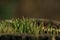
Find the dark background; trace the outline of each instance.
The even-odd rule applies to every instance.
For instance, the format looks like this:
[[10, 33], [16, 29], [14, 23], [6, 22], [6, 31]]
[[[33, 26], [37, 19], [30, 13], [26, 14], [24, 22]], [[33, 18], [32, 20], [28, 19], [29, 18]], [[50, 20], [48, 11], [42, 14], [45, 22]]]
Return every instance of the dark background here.
[[49, 19], [58, 20], [60, 21], [60, 0], [0, 0], [0, 18], [3, 19], [4, 19], [12, 17], [19, 17], [23, 16], [27, 17], [40, 18], [45, 18]]

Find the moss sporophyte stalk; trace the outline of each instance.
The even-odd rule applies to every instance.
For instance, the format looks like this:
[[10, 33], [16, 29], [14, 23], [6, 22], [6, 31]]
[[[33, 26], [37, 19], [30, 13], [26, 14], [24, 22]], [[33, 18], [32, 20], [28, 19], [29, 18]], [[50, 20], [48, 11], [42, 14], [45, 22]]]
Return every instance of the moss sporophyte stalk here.
[[60, 27], [58, 30], [57, 26], [53, 27], [49, 22], [46, 27], [46, 25], [44, 25], [44, 22], [40, 20], [39, 23], [40, 21], [39, 26], [37, 22], [39, 20], [37, 20], [33, 18], [34, 19], [28, 18], [14, 18], [16, 19], [12, 18], [14, 19], [8, 19], [0, 21], [0, 33], [4, 33], [17, 34], [31, 34], [35, 35], [46, 34], [53, 34], [51, 35], [56, 34], [57, 36], [60, 32]]

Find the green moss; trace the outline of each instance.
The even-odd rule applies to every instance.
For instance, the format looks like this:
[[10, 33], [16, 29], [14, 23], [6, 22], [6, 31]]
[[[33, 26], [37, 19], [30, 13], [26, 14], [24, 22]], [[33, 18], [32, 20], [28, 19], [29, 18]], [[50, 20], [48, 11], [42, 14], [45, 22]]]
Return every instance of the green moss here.
[[[18, 19], [14, 18], [16, 19], [12, 18], [14, 19], [10, 19], [2, 20], [0, 23], [0, 33], [9, 33], [13, 34], [11, 33], [16, 34], [16, 33], [19, 34], [31, 34], [36, 35], [43, 34], [55, 34], [56, 31], [57, 36], [60, 31], [60, 29], [56, 29], [52, 27], [53, 26], [49, 24], [46, 28], [44, 25], [44, 22], [41, 21], [40, 25], [37, 25], [36, 20], [37, 19], [25, 18], [20, 18], [22, 19], [16, 18]], [[52, 32], [53, 32], [54, 33], [52, 33]]]

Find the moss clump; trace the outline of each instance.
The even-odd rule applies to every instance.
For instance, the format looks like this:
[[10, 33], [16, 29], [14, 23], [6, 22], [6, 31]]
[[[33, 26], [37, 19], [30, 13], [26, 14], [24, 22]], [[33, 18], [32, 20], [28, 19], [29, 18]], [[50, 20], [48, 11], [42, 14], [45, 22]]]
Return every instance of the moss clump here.
[[41, 21], [41, 20], [37, 23], [38, 20], [29, 18], [26, 18], [22, 17], [24, 18], [19, 19], [21, 18], [16, 18], [14, 19], [15, 18], [11, 19], [2, 20], [0, 23], [0, 33], [4, 33], [17, 34], [31, 34], [35, 35], [46, 34], [57, 34], [57, 36], [60, 31], [60, 27], [59, 29], [55, 28], [58, 26], [54, 27], [53, 26], [51, 23], [49, 23], [46, 25], [44, 24], [47, 24], [43, 22], [45, 21]]

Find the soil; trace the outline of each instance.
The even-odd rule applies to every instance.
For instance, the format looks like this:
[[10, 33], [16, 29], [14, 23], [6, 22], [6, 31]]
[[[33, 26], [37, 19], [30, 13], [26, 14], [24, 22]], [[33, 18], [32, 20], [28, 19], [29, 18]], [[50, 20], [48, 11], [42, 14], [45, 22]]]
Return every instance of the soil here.
[[[0, 40], [52, 40], [52, 36], [41, 36], [37, 37], [33, 36], [27, 36], [23, 37], [25, 36], [21, 36], [9, 35], [1, 35], [0, 38]], [[60, 36], [56, 36], [55, 39], [56, 40], [60, 40]]]

